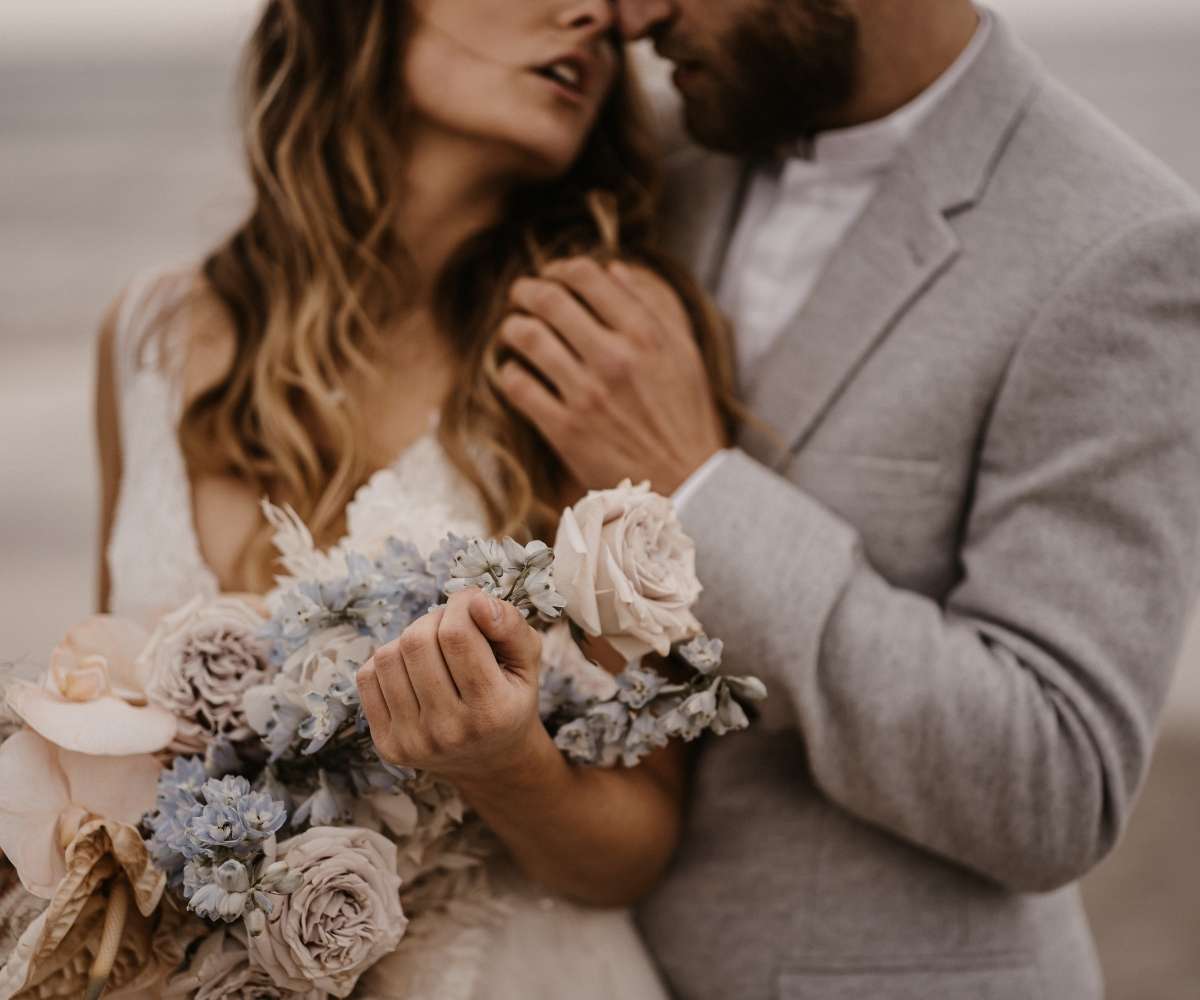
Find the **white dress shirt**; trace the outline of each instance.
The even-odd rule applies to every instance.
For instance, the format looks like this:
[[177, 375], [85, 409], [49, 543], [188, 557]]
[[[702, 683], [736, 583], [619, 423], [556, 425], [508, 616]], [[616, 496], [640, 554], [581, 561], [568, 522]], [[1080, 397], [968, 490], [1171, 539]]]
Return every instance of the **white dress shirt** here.
[[[967, 71], [987, 43], [992, 17], [983, 9], [975, 36], [952, 65], [920, 95], [887, 117], [858, 126], [821, 133], [801, 144], [793, 158], [757, 170], [752, 178], [717, 288], [717, 301], [734, 325], [742, 382], [752, 381], [777, 339], [795, 323], [834, 252], [869, 204], [889, 166], [923, 121]], [[691, 476], [674, 495], [679, 506], [724, 455], [722, 451]]]

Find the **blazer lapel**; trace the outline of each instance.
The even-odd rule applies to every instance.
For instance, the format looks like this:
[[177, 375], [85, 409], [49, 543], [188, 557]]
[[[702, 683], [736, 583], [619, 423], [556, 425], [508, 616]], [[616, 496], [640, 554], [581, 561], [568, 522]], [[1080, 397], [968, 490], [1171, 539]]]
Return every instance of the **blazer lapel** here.
[[1010, 137], [1045, 78], [1035, 58], [1017, 41], [1001, 18], [993, 13], [992, 35], [971, 68], [922, 125], [882, 181], [879, 191], [833, 256], [792, 330], [783, 335], [744, 388], [748, 405], [770, 428], [749, 426], [743, 433], [741, 445], [763, 463], [777, 466], [804, 443], [864, 361], [912, 304], [960, 252], [957, 238], [947, 219], [974, 206], [983, 194]]
[[802, 442], [861, 364], [906, 308], [955, 257], [959, 244], [939, 208], [930, 204], [921, 179], [906, 155], [900, 156], [862, 216], [834, 254], [793, 329], [776, 343], [745, 387], [748, 406], [771, 427], [749, 427], [743, 432], [742, 446], [762, 462], [776, 467]]

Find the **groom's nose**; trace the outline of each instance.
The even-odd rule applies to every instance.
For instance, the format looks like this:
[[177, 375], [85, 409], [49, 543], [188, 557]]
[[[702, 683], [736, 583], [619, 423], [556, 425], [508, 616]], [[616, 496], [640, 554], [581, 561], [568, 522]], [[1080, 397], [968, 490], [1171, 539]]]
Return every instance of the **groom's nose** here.
[[621, 33], [626, 40], [631, 41], [642, 38], [652, 33], [656, 27], [670, 19], [673, 13], [673, 0], [615, 0], [618, 25]]

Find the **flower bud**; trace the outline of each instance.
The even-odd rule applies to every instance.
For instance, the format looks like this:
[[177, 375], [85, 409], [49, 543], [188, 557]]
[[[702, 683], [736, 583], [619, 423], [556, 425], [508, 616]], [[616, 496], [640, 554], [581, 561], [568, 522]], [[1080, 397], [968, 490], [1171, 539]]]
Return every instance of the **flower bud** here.
[[218, 915], [224, 920], [229, 922], [244, 916], [247, 894], [243, 892], [227, 892], [218, 906]]
[[266, 915], [261, 909], [252, 909], [246, 913], [244, 919], [247, 930], [250, 936], [255, 937], [262, 933], [266, 927]]
[[245, 867], [241, 862], [231, 859], [222, 864], [214, 873], [214, 879], [219, 886], [228, 893], [245, 893], [250, 887], [249, 875]]

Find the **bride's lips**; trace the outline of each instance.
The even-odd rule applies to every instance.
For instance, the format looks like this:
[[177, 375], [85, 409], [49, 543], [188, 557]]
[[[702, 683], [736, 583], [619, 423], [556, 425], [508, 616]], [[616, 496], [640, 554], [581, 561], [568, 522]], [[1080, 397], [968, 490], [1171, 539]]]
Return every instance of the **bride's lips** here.
[[594, 54], [584, 49], [576, 49], [540, 66], [535, 67], [530, 71], [544, 80], [564, 98], [574, 103], [583, 103], [591, 94], [596, 82], [600, 77], [600, 62]]

